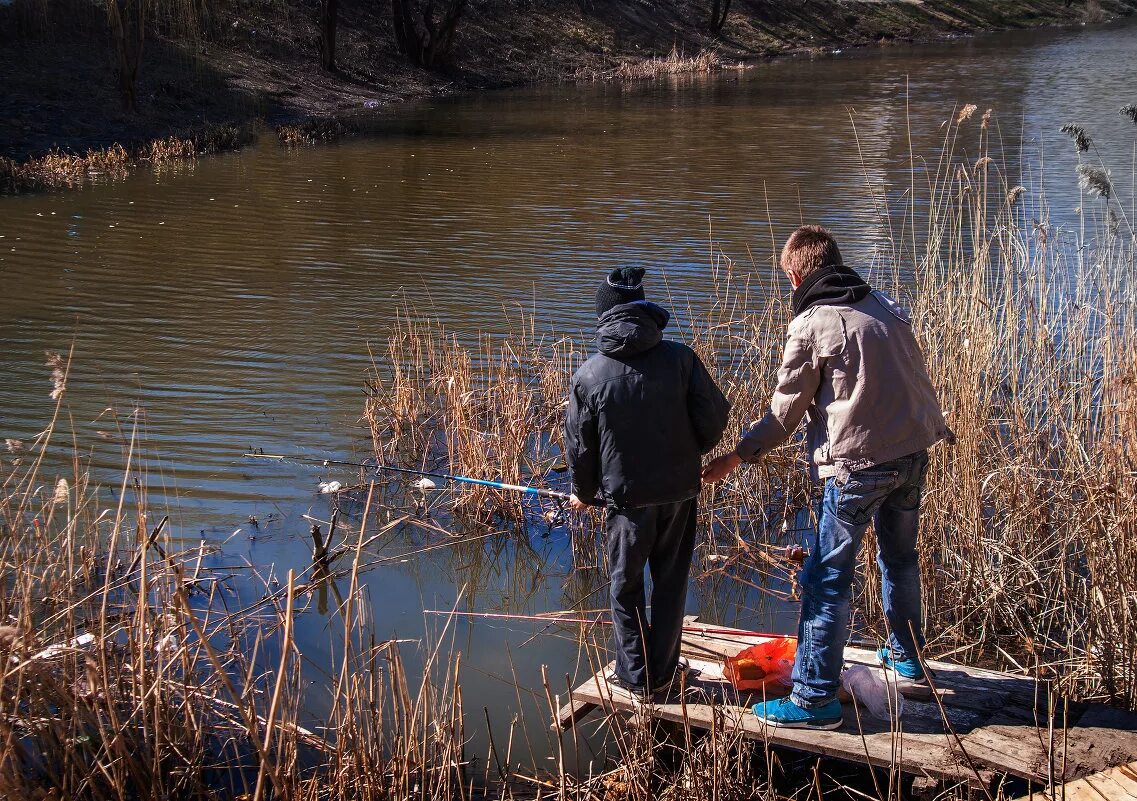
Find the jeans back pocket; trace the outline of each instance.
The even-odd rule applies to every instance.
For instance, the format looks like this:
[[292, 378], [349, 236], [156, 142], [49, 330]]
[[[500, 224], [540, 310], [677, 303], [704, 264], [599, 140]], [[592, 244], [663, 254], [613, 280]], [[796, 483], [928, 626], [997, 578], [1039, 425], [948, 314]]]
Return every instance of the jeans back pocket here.
[[863, 525], [868, 523], [889, 494], [898, 487], [900, 472], [893, 470], [880, 470], [870, 469], [851, 473], [848, 479], [839, 489], [837, 504], [837, 513], [840, 518], [853, 525]]

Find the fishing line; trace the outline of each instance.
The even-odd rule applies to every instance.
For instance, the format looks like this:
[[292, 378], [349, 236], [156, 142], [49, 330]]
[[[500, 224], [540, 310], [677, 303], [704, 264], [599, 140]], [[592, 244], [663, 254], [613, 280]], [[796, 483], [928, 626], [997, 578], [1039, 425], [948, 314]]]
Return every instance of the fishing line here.
[[291, 462], [321, 466], [346, 466], [360, 468], [378, 473], [391, 472], [470, 484], [550, 499], [557, 501], [558, 509], [545, 519], [551, 525], [559, 525], [564, 523], [564, 505], [570, 498], [570, 494], [545, 488], [521, 485], [444, 473], [365, 462], [357, 462], [301, 456], [257, 453], [244, 453], [244, 457], [263, 459], [286, 463]]

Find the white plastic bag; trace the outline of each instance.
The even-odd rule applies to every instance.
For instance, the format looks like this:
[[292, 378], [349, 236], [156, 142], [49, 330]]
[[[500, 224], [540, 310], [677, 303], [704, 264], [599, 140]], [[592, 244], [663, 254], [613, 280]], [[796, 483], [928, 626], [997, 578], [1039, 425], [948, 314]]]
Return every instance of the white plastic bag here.
[[858, 664], [846, 668], [841, 675], [841, 683], [844, 688], [857, 702], [867, 709], [873, 718], [887, 722], [900, 718], [903, 713], [903, 696], [887, 683], [881, 671], [873, 669], [866, 665]]

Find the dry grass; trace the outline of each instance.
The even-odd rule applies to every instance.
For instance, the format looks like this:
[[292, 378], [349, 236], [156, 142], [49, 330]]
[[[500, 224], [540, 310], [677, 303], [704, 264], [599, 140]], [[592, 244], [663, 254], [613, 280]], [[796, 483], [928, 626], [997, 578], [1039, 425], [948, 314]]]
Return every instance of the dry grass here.
[[278, 141], [283, 145], [290, 147], [332, 142], [351, 134], [351, 128], [343, 122], [337, 119], [329, 117], [318, 117], [299, 122], [282, 125], [276, 129]]
[[141, 166], [148, 165], [158, 167], [194, 161], [198, 156], [236, 150], [252, 142], [256, 135], [256, 129], [249, 126], [223, 124], [209, 126], [190, 134], [160, 138], [129, 149], [118, 143], [106, 148], [89, 150], [83, 155], [54, 151], [44, 156], [21, 161], [0, 158], [0, 192], [13, 194], [81, 188], [97, 181], [122, 179]]
[[663, 77], [668, 75], [710, 73], [728, 68], [716, 51], [707, 49], [701, 50], [693, 56], [686, 56], [675, 45], [668, 55], [632, 62], [626, 62], [620, 65], [610, 77], [621, 79], [647, 79]]
[[44, 156], [20, 162], [9, 159], [0, 159], [0, 191], [13, 193], [76, 188], [100, 177], [119, 178], [125, 176], [133, 165], [133, 159], [124, 148], [117, 144], [102, 150], [90, 150], [83, 156], [54, 151]]
[[206, 568], [209, 545], [187, 546], [168, 530], [168, 518], [151, 513], [139, 453], [144, 446], [138, 430], [121, 418], [125, 465], [117, 502], [107, 508], [69, 445], [55, 446], [57, 421], [66, 419], [68, 360], [51, 354], [53, 419], [33, 443], [7, 440], [0, 498], [0, 584], [0, 648], [4, 655], [0, 681], [0, 797], [41, 799], [218, 798], [352, 799], [409, 796], [414, 788], [427, 787], [427, 797], [458, 797], [464, 761], [457, 657], [439, 648], [426, 649], [421, 681], [411, 678], [398, 643], [378, 640], [367, 625], [370, 613], [359, 579], [364, 545], [377, 525], [366, 516], [348, 541], [347, 594], [338, 598], [341, 627], [331, 664], [320, 664], [319, 674], [331, 673], [331, 712], [323, 726], [301, 727], [305, 684], [302, 656], [293, 637], [293, 622], [324, 584], [317, 567], [282, 577], [262, 576], [257, 600], [241, 608], [225, 579]]
[[986, 157], [989, 132], [984, 124], [950, 128], [938, 176], [929, 188], [932, 202], [911, 302], [923, 347], [958, 444], [935, 449], [924, 513], [924, 571], [934, 651], [954, 650], [959, 658], [992, 660], [1055, 678], [1064, 692], [1078, 698], [1100, 698], [1137, 708], [1137, 472], [1137, 429], [1133, 421], [1137, 354], [1137, 282], [1132, 231], [1116, 198], [1083, 196], [1081, 232], [1055, 232], [1048, 223], [1045, 198], [1024, 199], [996, 161], [981, 157], [974, 165], [953, 156], [957, 137], [974, 137]]
[[[536, 483], [558, 463], [562, 437], [558, 424], [573, 364], [581, 355], [570, 340], [538, 338], [531, 327], [520, 326], [520, 333], [497, 341], [486, 338], [475, 347], [466, 347], [437, 324], [407, 315], [401, 317], [376, 368], [364, 414], [371, 427], [376, 453], [384, 463], [406, 466], [440, 468], [451, 474], [516, 483]], [[485, 522], [496, 517], [523, 523], [525, 514], [517, 494], [476, 487], [457, 495], [455, 510], [461, 517]]]

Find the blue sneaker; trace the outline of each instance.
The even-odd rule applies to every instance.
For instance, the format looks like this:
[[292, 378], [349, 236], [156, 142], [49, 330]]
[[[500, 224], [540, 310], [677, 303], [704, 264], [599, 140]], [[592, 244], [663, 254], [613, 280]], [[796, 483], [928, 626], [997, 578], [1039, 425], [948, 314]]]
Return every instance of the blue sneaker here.
[[890, 648], [886, 646], [877, 651], [878, 660], [884, 669], [894, 674], [897, 691], [907, 697], [918, 699], [925, 699], [931, 696], [931, 687], [920, 662], [916, 659], [892, 660]]
[[800, 707], [788, 698], [783, 698], [754, 704], [751, 711], [767, 725], [774, 727], [819, 730], [831, 730], [839, 728], [843, 722], [841, 703], [834, 700], [819, 707], [808, 709]]

